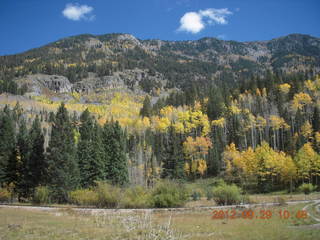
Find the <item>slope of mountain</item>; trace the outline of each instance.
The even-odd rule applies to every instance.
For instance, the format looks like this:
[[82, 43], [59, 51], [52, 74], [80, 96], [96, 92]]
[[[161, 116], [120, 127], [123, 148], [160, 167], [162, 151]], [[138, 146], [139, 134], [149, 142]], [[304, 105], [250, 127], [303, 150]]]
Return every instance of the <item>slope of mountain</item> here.
[[[103, 87], [108, 88], [123, 88], [138, 92], [154, 93], [160, 90], [176, 87], [186, 89], [193, 83], [205, 83], [222, 81], [231, 84], [239, 80], [247, 78], [255, 74], [262, 76], [268, 72], [286, 72], [311, 71], [320, 72], [320, 39], [308, 35], [294, 34], [268, 41], [245, 42], [227, 41], [211, 38], [205, 38], [195, 41], [182, 41], [140, 40], [129, 34], [109, 34], [96, 36], [87, 34], [63, 39], [35, 49], [19, 54], [0, 57], [0, 78], [7, 79], [14, 79], [21, 85], [28, 78], [28, 85], [38, 85], [39, 74], [56, 75], [60, 80], [62, 75], [73, 84], [68, 91], [86, 92]], [[58, 85], [50, 84], [52, 90], [61, 91]], [[42, 79], [40, 84], [44, 84]]]

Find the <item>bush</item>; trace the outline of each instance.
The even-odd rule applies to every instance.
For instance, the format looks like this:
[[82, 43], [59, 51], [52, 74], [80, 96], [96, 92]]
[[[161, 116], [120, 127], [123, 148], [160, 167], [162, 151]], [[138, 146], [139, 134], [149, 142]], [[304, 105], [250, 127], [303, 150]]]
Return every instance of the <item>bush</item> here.
[[212, 200], [214, 196], [213, 197], [213, 193], [212, 189], [208, 189], [206, 193], [207, 200]]
[[200, 191], [195, 190], [195, 191], [192, 192], [191, 197], [193, 201], [196, 201], [201, 199], [202, 195]]
[[5, 188], [0, 188], [0, 202], [9, 202], [11, 198], [11, 193]]
[[213, 189], [213, 198], [218, 205], [228, 205], [239, 204], [241, 201], [241, 190], [235, 185], [234, 184], [230, 185], [223, 184], [219, 186], [218, 186]]
[[188, 199], [188, 193], [184, 185], [168, 181], [163, 181], [156, 185], [152, 192], [152, 197], [151, 201], [153, 207], [163, 208], [178, 207], [184, 206], [184, 205]]
[[134, 186], [136, 187], [129, 188], [125, 190], [123, 198], [122, 198], [120, 203], [121, 205], [121, 207], [128, 208], [146, 208], [150, 206], [151, 204], [151, 197], [148, 191], [142, 187], [140, 186]]
[[298, 189], [299, 189], [300, 192], [302, 192], [307, 195], [316, 190], [316, 186], [313, 185], [309, 183], [310, 184], [305, 183], [301, 185], [300, 185]]
[[98, 207], [115, 208], [117, 207], [121, 197], [121, 193], [120, 188], [116, 187], [104, 182], [97, 182], [97, 185], [95, 189], [93, 190], [96, 192], [97, 196], [97, 201], [96, 206]]
[[220, 179], [215, 180], [213, 184], [215, 187], [221, 186], [225, 186], [226, 184], [226, 183], [223, 179], [219, 178]]
[[48, 188], [49, 187], [44, 186], [40, 186], [36, 188], [35, 191], [33, 198], [33, 202], [37, 204], [46, 204], [50, 203], [50, 192]]
[[90, 189], [78, 189], [80, 190], [76, 190], [69, 193], [69, 198], [70, 202], [77, 205], [92, 206], [96, 206], [98, 202], [98, 198], [97, 193]]

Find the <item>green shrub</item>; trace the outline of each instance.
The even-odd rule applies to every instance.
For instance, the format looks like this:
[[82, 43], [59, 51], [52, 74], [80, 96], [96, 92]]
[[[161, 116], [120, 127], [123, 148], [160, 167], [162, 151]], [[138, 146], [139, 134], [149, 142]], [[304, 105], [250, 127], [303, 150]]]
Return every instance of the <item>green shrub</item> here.
[[218, 186], [213, 189], [213, 198], [218, 205], [228, 205], [239, 204], [241, 200], [241, 190], [235, 185], [229, 185], [223, 184], [219, 186]]
[[155, 186], [155, 187], [152, 192], [152, 197], [151, 201], [153, 207], [163, 208], [178, 207], [184, 206], [184, 205], [188, 199], [188, 193], [184, 185], [168, 181], [164, 181], [159, 183]]
[[95, 189], [93, 190], [96, 192], [97, 196], [97, 201], [96, 205], [97, 207], [116, 208], [118, 205], [121, 197], [121, 193], [120, 188], [111, 185], [105, 182], [97, 182], [97, 185]]
[[213, 193], [212, 189], [207, 189], [206, 195], [207, 199], [208, 200], [212, 200], [214, 196], [213, 197]]
[[151, 198], [150, 194], [147, 190], [140, 186], [136, 186], [134, 187], [133, 187], [126, 189], [120, 203], [121, 207], [128, 208], [145, 208], [150, 207], [151, 202]]
[[316, 186], [313, 185], [309, 183], [310, 184], [305, 183], [301, 185], [300, 185], [298, 189], [299, 189], [299, 191], [304, 193], [305, 194], [309, 194], [314, 191], [316, 190]]
[[50, 203], [50, 192], [48, 188], [49, 187], [44, 186], [40, 186], [35, 189], [35, 192], [33, 196], [33, 202], [37, 204], [45, 204]]
[[200, 191], [195, 190], [195, 191], [192, 192], [191, 197], [193, 201], [196, 201], [201, 199], [202, 195]]
[[78, 189], [80, 190], [76, 190], [69, 193], [69, 199], [71, 203], [79, 205], [90, 206], [96, 206], [98, 202], [98, 198], [97, 193], [90, 189]]
[[220, 179], [216, 179], [216, 180], [213, 184], [215, 187], [220, 186], [225, 186], [226, 184], [226, 183], [223, 179], [219, 178]]
[[0, 202], [9, 202], [11, 198], [11, 193], [5, 188], [0, 188]]

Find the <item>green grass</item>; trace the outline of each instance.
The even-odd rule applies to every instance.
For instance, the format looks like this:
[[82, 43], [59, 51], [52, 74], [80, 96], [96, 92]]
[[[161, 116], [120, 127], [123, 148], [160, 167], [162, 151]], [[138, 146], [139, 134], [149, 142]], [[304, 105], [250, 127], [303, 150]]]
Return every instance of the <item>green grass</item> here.
[[[209, 211], [167, 212], [162, 212], [147, 214], [133, 214], [115, 213], [104, 215], [96, 216], [81, 214], [71, 209], [67, 209], [48, 212], [36, 210], [26, 210], [20, 209], [0, 208], [0, 240], [24, 240], [28, 239], [37, 240], [53, 240], [57, 239], [61, 240], [96, 239], [137, 239], [154, 240], [173, 239], [207, 240], [218, 239], [224, 240], [233, 239], [238, 239], [242, 240], [255, 239], [318, 239], [320, 232], [320, 228], [307, 228], [303, 226], [316, 223], [316, 222], [310, 218], [306, 219], [297, 219], [294, 214], [303, 208], [306, 204], [299, 204], [294, 206], [276, 207], [266, 209], [258, 208], [252, 209], [258, 217], [261, 210], [271, 210], [273, 215], [270, 219], [212, 219], [212, 213]], [[280, 219], [278, 211], [288, 210], [293, 217], [289, 219]], [[236, 209], [237, 213], [241, 215], [242, 209]]]

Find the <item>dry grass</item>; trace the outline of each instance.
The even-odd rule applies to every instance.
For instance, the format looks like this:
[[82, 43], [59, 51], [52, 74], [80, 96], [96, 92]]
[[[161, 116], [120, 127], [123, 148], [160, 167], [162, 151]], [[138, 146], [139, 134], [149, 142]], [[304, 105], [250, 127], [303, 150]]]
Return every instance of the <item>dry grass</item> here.
[[[313, 228], [309, 229], [301, 227], [297, 228], [293, 226], [316, 223], [311, 219], [299, 220], [294, 217], [291, 219], [280, 219], [278, 211], [287, 209], [293, 217], [297, 211], [303, 208], [304, 204], [301, 204], [293, 206], [279, 207], [268, 208], [272, 211], [273, 215], [270, 219], [229, 219], [215, 220], [211, 219], [212, 213], [207, 211], [171, 212], [131, 214], [118, 213], [94, 215], [96, 216], [80, 213], [72, 209], [66, 209], [61, 211], [47, 212], [31, 210], [0, 208], [0, 240], [19, 240], [30, 239], [35, 240], [39, 239], [43, 240], [66, 239], [64, 240], [79, 239], [98, 239], [167, 240], [183, 239], [198, 240], [206, 240], [219, 239], [223, 240], [232, 239], [299, 239], [318, 239], [320, 232], [320, 228]], [[261, 208], [252, 209], [258, 217]], [[240, 214], [242, 209], [236, 210]]]
[[265, 194], [256, 194], [250, 195], [251, 202], [252, 201], [257, 203], [276, 202], [279, 197], [285, 200], [286, 201], [292, 201], [311, 200], [315, 200], [320, 199], [320, 194], [319, 192], [315, 192], [309, 195], [306, 195], [302, 193], [288, 194], [269, 194], [271, 195]]
[[[284, 201], [292, 201], [311, 200], [315, 200], [320, 199], [320, 193], [318, 192], [314, 192], [313, 194], [307, 195], [301, 193], [289, 194], [282, 194], [284, 193], [278, 194], [255, 194], [249, 195], [250, 203], [258, 203], [256, 204], [265, 203], [273, 203], [273, 202], [277, 203], [279, 202], [279, 198], [283, 200]], [[187, 202], [186, 207], [205, 207], [214, 206], [216, 205], [214, 201], [215, 200], [207, 200], [206, 197], [202, 197], [200, 200]]]

